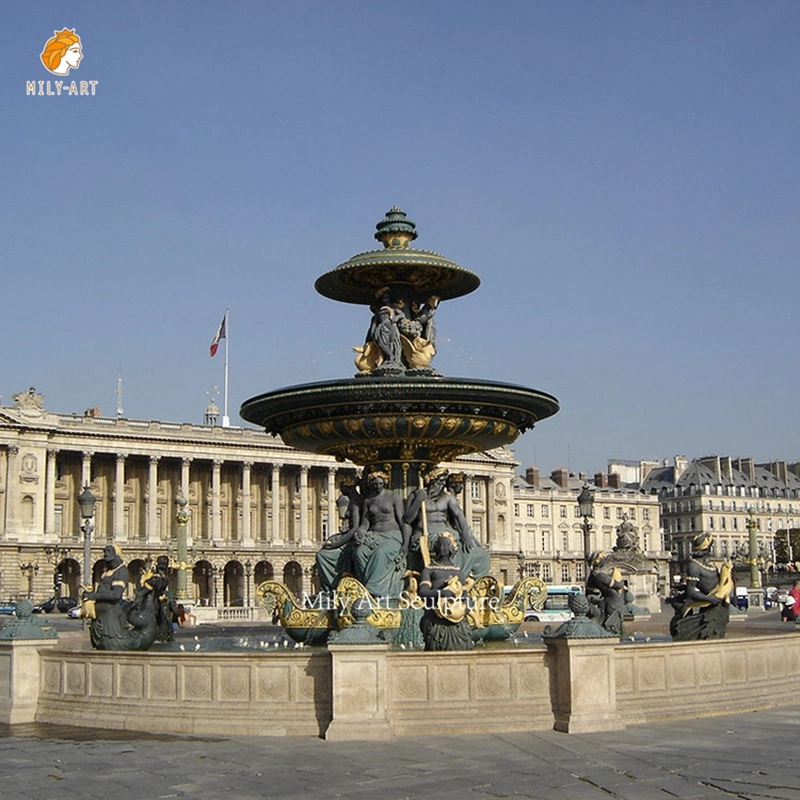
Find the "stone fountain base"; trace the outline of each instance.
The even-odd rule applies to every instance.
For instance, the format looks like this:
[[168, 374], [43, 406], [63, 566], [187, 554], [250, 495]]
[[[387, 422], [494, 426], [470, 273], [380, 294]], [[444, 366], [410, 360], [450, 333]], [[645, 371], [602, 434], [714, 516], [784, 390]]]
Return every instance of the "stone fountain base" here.
[[567, 733], [617, 729], [633, 724], [733, 713], [792, 702], [800, 671], [800, 635], [794, 633], [699, 642], [621, 644], [615, 640], [545, 640], [549, 646], [535, 649], [486, 649], [464, 653], [431, 653], [397, 650], [385, 645], [333, 646], [326, 650], [208, 653], [100, 652], [41, 641], [0, 641], [0, 722], [13, 724], [33, 721], [132, 731], [204, 735], [323, 736], [328, 739], [385, 739], [400, 735], [527, 731], [556, 728]]

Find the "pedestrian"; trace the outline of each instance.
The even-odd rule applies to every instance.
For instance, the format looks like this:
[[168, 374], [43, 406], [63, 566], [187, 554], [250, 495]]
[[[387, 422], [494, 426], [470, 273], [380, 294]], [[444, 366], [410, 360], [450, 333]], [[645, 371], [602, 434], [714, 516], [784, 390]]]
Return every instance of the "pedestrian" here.
[[784, 621], [796, 622], [800, 613], [800, 579], [794, 580], [792, 588], [785, 600], [783, 608], [781, 612], [781, 619]]

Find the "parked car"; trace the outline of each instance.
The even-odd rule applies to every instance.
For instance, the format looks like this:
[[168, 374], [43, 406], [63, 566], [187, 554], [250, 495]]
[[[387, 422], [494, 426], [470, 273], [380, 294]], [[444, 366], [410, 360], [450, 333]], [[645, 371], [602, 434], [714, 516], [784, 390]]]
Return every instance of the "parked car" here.
[[59, 612], [66, 613], [71, 609], [79, 605], [77, 599], [70, 597], [60, 597], [56, 602], [56, 607]]
[[11, 615], [15, 614], [18, 605], [14, 602], [8, 601], [10, 602], [0, 603], [0, 614], [5, 615]]
[[33, 607], [33, 613], [37, 614], [40, 613], [51, 613], [55, 610], [56, 604], [55, 598], [49, 598], [49, 599]]

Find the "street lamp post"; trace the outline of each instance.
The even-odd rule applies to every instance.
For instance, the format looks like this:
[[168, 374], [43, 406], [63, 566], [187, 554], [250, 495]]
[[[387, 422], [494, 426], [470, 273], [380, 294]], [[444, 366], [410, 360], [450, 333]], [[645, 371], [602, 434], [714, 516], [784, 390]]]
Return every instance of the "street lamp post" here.
[[757, 524], [753, 510], [751, 507], [746, 525], [749, 537], [749, 548], [750, 588], [755, 589], [762, 589], [761, 575], [758, 564]]
[[91, 539], [94, 528], [93, 518], [95, 513], [96, 499], [92, 493], [88, 485], [84, 485], [82, 492], [77, 497], [81, 517], [83, 521], [81, 528], [84, 536], [83, 543], [83, 583], [91, 588], [93, 582], [91, 571]]
[[33, 600], [33, 588], [34, 576], [38, 573], [39, 567], [38, 563], [29, 562], [25, 564], [20, 564], [20, 570], [28, 578], [28, 589], [27, 596], [29, 600]]
[[590, 565], [591, 545], [590, 537], [591, 525], [589, 519], [593, 516], [594, 494], [589, 488], [588, 484], [585, 484], [582, 489], [577, 499], [579, 509], [579, 513], [582, 518], [583, 544], [586, 564], [588, 569]]
[[177, 508], [176, 515], [177, 557], [177, 582], [176, 601], [180, 603], [186, 602], [188, 598], [187, 585], [188, 550], [187, 535], [187, 526], [189, 518], [188, 501], [185, 497], [180, 496], [175, 500]]
[[219, 583], [220, 568], [213, 564], [211, 568], [212, 572], [213, 594], [213, 606], [218, 607]]
[[246, 590], [246, 605], [249, 609], [250, 605], [250, 580], [252, 573], [252, 564], [249, 559], [245, 562]]

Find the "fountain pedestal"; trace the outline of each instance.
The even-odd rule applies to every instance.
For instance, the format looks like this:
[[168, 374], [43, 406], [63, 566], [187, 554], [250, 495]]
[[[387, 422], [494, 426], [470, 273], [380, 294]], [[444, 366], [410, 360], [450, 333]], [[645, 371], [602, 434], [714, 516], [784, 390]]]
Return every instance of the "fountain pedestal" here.
[[389, 649], [387, 645], [360, 645], [356, 647], [332, 644], [327, 647], [332, 659], [333, 718], [325, 734], [325, 739], [330, 741], [371, 740], [387, 740], [393, 736], [388, 711], [389, 705], [387, 671], [387, 657]]

